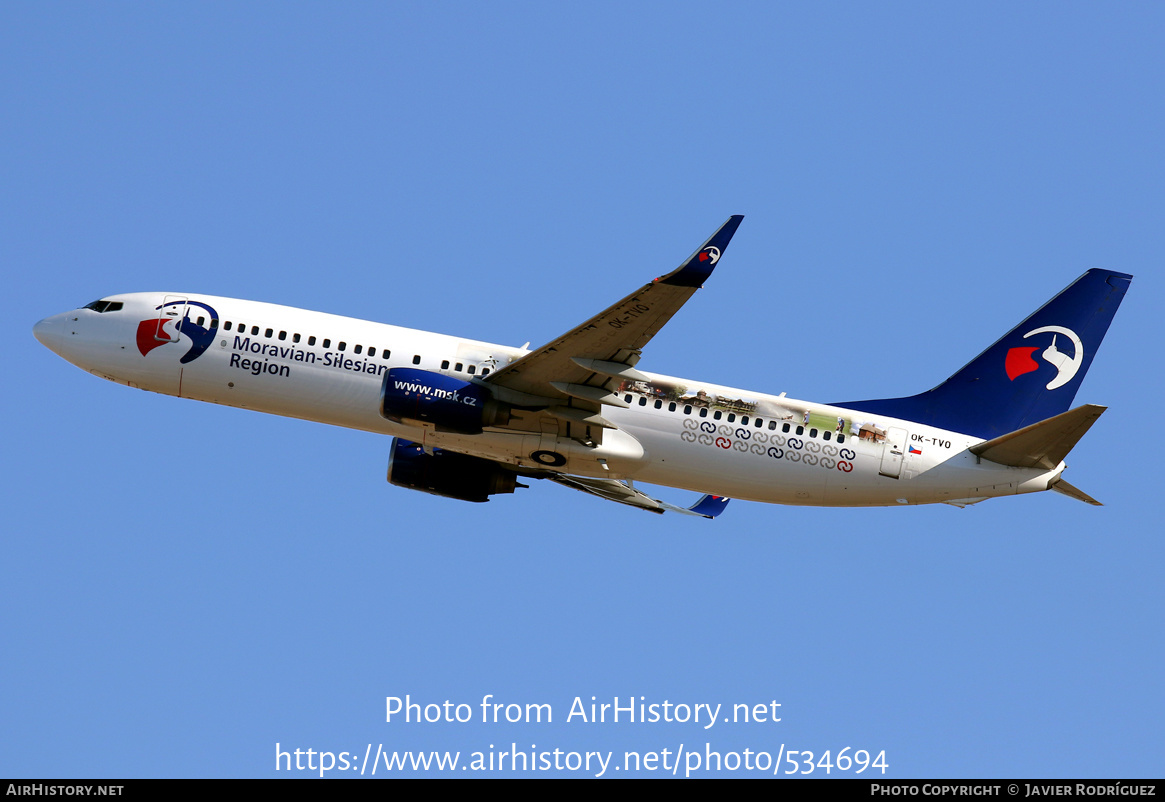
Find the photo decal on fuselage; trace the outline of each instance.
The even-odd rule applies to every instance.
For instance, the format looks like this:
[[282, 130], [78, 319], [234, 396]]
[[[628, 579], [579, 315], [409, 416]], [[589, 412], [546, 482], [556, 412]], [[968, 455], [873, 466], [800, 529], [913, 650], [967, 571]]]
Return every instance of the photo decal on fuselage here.
[[786, 423], [806, 429], [832, 433], [831, 440], [838, 435], [875, 443], [886, 442], [887, 429], [877, 421], [842, 417], [817, 411], [807, 404], [776, 402], [771, 399], [752, 399], [728, 396], [705, 388], [693, 389], [681, 384], [657, 380], [645, 381], [623, 380], [618, 389], [618, 393], [637, 395], [650, 402], [654, 400], [691, 409], [690, 413], [699, 417], [761, 429], [766, 428], [775, 429]]

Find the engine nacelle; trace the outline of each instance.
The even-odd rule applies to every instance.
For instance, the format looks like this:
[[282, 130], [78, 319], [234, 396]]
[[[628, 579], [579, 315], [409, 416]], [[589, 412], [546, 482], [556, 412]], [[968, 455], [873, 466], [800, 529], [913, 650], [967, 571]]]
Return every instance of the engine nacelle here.
[[380, 412], [383, 417], [394, 422], [417, 422], [432, 423], [440, 430], [469, 434], [480, 434], [485, 426], [503, 425], [509, 421], [510, 413], [509, 407], [493, 399], [488, 389], [480, 385], [442, 374], [413, 368], [394, 368], [386, 371], [382, 384]]
[[491, 461], [439, 449], [427, 455], [419, 444], [398, 438], [393, 438], [388, 471], [388, 481], [392, 484], [433, 494], [473, 502], [487, 502], [490, 495], [514, 492], [518, 484], [516, 474]]

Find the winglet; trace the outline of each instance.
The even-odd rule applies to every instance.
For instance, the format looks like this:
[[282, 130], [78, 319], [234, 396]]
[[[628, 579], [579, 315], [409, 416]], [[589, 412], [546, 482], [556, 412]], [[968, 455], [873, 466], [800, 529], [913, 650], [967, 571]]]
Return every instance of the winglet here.
[[718, 230], [677, 269], [658, 280], [672, 286], [700, 287], [711, 274], [714, 268], [743, 219], [743, 215], [732, 215]]
[[692, 507], [688, 508], [690, 512], [712, 519], [718, 516], [725, 510], [730, 499], [723, 497], [708, 494], [704, 496], [695, 503]]
[[708, 494], [698, 499], [696, 503], [686, 509], [663, 502], [658, 502], [669, 511], [699, 516], [709, 519], [714, 519], [724, 511], [730, 499], [725, 497]]

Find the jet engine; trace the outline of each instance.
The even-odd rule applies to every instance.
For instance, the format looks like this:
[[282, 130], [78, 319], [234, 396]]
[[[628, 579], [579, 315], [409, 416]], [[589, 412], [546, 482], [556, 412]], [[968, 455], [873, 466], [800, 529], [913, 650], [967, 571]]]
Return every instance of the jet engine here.
[[398, 438], [393, 438], [388, 471], [388, 481], [392, 484], [433, 494], [473, 502], [486, 502], [491, 495], [515, 492], [516, 487], [527, 487], [517, 482], [517, 474], [489, 460], [437, 449], [431, 454], [426, 453], [419, 444]]
[[493, 399], [487, 387], [443, 374], [412, 368], [394, 368], [386, 371], [382, 384], [380, 415], [395, 422], [419, 422], [433, 424], [440, 430], [465, 434], [480, 434], [485, 426], [505, 425], [510, 419], [510, 407]]

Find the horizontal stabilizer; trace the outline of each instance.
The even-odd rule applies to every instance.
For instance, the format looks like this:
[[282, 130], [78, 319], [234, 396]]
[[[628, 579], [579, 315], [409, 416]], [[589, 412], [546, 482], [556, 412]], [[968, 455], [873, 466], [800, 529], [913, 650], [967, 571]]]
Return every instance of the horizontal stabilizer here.
[[1056, 468], [1107, 407], [1096, 405], [1084, 405], [1039, 422], [971, 447], [970, 451], [980, 457], [1002, 465], [1023, 468], [1043, 468], [1049, 470]]
[[1051, 489], [1055, 491], [1094, 506], [1103, 506], [1102, 503], [1096, 500], [1074, 486], [1064, 480], [1060, 479], [1052, 485]]

